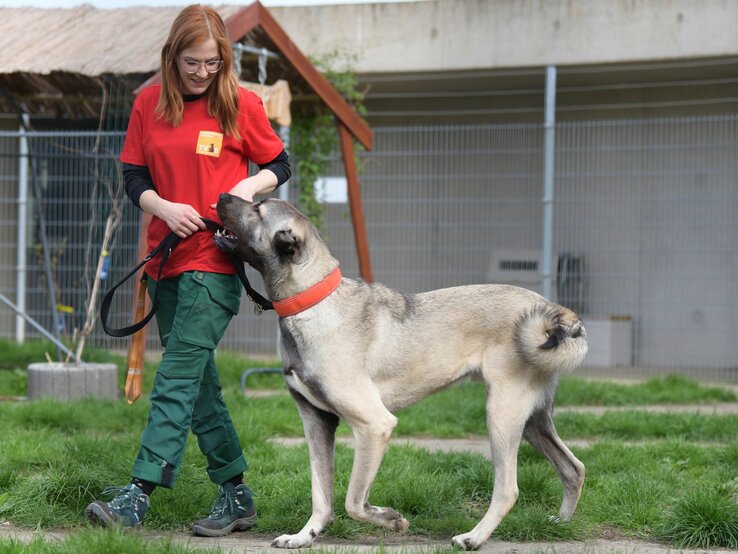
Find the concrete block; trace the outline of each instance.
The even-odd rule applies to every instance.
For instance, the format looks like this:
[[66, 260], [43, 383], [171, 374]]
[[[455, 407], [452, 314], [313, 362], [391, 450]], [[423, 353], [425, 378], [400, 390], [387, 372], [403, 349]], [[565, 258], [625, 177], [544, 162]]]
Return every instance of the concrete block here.
[[107, 363], [45, 363], [31, 363], [28, 367], [28, 398], [32, 400], [42, 398], [51, 398], [63, 401], [69, 401], [88, 397], [108, 399], [118, 398], [119, 394], [117, 383], [117, 365]]

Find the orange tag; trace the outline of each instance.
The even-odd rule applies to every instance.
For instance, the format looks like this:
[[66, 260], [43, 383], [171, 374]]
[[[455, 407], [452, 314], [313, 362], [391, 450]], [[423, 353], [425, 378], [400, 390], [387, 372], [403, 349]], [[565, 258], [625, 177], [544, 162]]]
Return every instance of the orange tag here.
[[196, 152], [198, 154], [216, 157], [220, 156], [223, 138], [223, 134], [221, 133], [210, 131], [200, 131], [197, 143]]

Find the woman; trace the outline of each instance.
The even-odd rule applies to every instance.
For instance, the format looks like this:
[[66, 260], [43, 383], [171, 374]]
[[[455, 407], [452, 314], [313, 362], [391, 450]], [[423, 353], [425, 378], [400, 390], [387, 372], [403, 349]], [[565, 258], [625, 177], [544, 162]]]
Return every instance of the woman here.
[[[175, 20], [161, 52], [161, 84], [144, 89], [135, 101], [121, 157], [127, 194], [136, 206], [153, 216], [146, 236], [150, 251], [171, 231], [183, 239], [164, 266], [158, 285], [159, 308], [156, 319], [164, 351], [153, 386], [149, 418], [133, 468], [131, 481], [110, 502], [94, 501], [85, 510], [91, 521], [107, 526], [135, 527], [141, 524], [149, 504], [149, 497], [156, 486], [174, 487], [190, 428], [196, 436], [201, 450], [208, 459], [208, 477], [221, 488], [210, 516], [192, 524], [195, 535], [218, 536], [252, 527], [257, 520], [251, 492], [242, 479], [247, 466], [237, 434], [224, 403], [214, 361], [214, 351], [233, 315], [238, 312], [241, 290], [231, 259], [216, 248], [200, 216], [216, 218], [214, 207], [220, 193], [229, 192], [251, 201], [254, 195], [272, 191], [290, 177], [288, 157], [269, 123], [260, 99], [239, 86], [233, 68], [233, 55], [222, 19], [213, 8], [195, 5], [183, 9]], [[161, 260], [153, 259], [147, 266], [149, 294], [153, 294]], [[258, 174], [248, 177], [248, 159], [259, 166]]]

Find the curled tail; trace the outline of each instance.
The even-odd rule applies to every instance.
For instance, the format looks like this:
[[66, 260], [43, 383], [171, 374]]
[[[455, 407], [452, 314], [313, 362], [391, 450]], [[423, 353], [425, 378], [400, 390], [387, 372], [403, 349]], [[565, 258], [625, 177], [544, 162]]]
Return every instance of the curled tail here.
[[577, 315], [565, 307], [555, 304], [540, 304], [523, 314], [516, 323], [514, 339], [517, 353], [528, 363], [544, 371], [563, 373], [571, 372], [580, 365], [588, 350], [585, 328]]

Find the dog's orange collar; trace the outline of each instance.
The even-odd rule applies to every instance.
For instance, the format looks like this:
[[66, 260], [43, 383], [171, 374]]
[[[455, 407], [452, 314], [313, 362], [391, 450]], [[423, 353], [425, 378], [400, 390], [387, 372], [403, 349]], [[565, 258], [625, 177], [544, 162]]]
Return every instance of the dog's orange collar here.
[[273, 308], [279, 316], [284, 317], [295, 315], [317, 304], [329, 296], [338, 286], [342, 278], [339, 266], [338, 267], [322, 280], [304, 291], [286, 299], [273, 302]]

